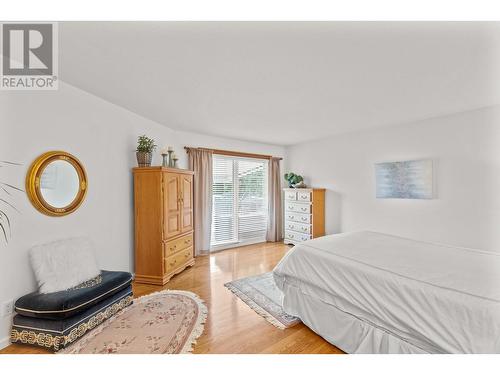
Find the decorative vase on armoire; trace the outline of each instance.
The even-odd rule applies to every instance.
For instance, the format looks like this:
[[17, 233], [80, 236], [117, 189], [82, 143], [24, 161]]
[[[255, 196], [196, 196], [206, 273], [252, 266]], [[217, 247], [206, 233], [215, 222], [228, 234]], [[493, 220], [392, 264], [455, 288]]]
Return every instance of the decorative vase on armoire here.
[[193, 209], [193, 178], [194, 172], [187, 170], [159, 167], [152, 167], [148, 168], [133, 168], [134, 180], [135, 251], [135, 282], [142, 283], [164, 285], [177, 273], [182, 272], [185, 268], [194, 264], [193, 241], [194, 224]]

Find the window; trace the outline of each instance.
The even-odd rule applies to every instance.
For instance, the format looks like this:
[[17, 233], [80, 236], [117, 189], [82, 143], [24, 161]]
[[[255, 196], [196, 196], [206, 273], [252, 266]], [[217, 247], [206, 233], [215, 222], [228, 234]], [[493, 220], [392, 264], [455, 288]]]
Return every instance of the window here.
[[213, 205], [211, 239], [211, 249], [218, 249], [265, 241], [268, 218], [268, 161], [266, 160], [217, 155], [213, 155]]

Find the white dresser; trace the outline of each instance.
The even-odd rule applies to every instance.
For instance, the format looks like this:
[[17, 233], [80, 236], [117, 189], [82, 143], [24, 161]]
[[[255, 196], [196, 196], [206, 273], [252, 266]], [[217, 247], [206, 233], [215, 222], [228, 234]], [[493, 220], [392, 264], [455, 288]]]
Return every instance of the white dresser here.
[[300, 189], [285, 188], [284, 191], [284, 243], [289, 244], [296, 244], [312, 238], [320, 237], [325, 234], [325, 189], [308, 188]]

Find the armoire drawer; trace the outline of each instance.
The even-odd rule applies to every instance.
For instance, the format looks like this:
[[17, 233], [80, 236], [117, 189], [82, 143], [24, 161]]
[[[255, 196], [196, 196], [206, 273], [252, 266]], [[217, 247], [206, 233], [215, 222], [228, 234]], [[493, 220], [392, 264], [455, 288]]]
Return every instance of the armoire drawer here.
[[311, 200], [311, 192], [309, 191], [301, 191], [297, 192], [297, 201], [302, 202], [310, 202]]
[[166, 242], [164, 245], [164, 256], [165, 258], [170, 256], [184, 249], [193, 245], [193, 235], [192, 233], [185, 236], [179, 238], [172, 241]]
[[181, 267], [185, 264], [191, 259], [193, 258], [193, 247], [189, 247], [173, 255], [166, 258], [165, 259], [165, 272], [168, 273], [173, 271]]
[[285, 230], [285, 238], [288, 239], [296, 241], [305, 241], [310, 239], [311, 237], [310, 235], [302, 233]]
[[293, 201], [297, 200], [297, 192], [295, 191], [285, 190], [285, 200]]
[[285, 229], [299, 232], [307, 234], [311, 234], [311, 225], [292, 222], [286, 222], [285, 225]]
[[304, 204], [288, 202], [285, 202], [285, 210], [288, 211], [300, 213], [309, 213], [311, 212], [311, 208], [310, 204]]
[[286, 212], [285, 215], [285, 221], [291, 221], [300, 223], [311, 224], [311, 215], [309, 214], [303, 214], [292, 212]]

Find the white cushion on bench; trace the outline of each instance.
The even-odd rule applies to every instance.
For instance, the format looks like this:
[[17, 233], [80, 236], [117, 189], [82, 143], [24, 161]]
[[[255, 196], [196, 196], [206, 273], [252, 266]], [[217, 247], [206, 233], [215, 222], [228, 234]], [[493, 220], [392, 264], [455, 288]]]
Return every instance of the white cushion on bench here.
[[65, 290], [76, 286], [99, 275], [100, 271], [95, 258], [93, 246], [89, 238], [73, 238], [56, 241], [32, 247], [30, 251], [30, 260], [39, 288], [39, 293], [50, 293]]

